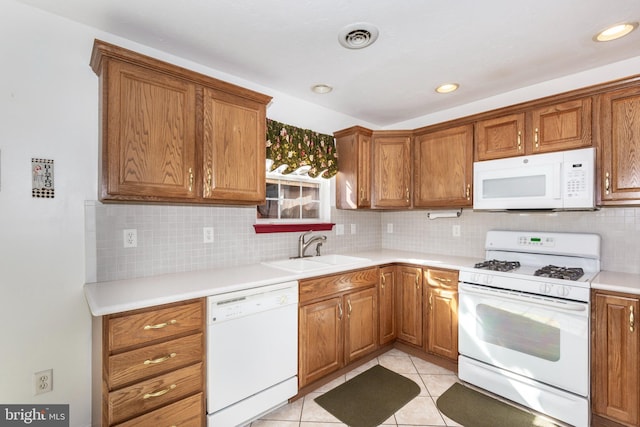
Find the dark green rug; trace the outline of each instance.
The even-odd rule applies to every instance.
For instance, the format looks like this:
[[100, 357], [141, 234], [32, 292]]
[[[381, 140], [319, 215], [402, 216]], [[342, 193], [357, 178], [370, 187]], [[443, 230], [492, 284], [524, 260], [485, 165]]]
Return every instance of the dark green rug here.
[[376, 365], [337, 387], [316, 398], [317, 403], [341, 421], [351, 427], [371, 427], [378, 426], [420, 393], [420, 388], [415, 382], [380, 365]]
[[541, 418], [467, 387], [459, 383], [455, 383], [437, 399], [436, 403], [439, 410], [448, 417], [465, 427], [557, 427], [555, 423]]

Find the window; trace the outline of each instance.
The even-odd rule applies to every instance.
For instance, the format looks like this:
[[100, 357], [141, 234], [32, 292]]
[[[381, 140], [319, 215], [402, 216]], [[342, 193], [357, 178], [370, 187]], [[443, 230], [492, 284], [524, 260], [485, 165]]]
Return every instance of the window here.
[[297, 171], [290, 174], [280, 174], [280, 168], [275, 171], [267, 173], [266, 182], [266, 203], [257, 207], [257, 224], [288, 224], [325, 223], [330, 221], [330, 195], [329, 180], [322, 178], [312, 178], [306, 175], [307, 168], [302, 167]]

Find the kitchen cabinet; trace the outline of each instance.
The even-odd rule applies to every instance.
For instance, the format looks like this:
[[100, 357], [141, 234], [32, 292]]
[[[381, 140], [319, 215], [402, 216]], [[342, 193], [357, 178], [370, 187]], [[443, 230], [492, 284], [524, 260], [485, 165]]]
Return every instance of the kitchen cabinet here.
[[266, 104], [270, 101], [270, 97], [227, 83], [100, 41], [95, 40], [90, 66], [99, 77], [101, 110], [100, 158], [100, 200], [107, 201], [213, 203], [253, 204], [265, 202], [265, 148]]
[[424, 272], [424, 278], [427, 308], [425, 334], [426, 348], [427, 352], [439, 355], [454, 361], [458, 360], [458, 321], [457, 317], [458, 299], [458, 271], [441, 269], [427, 268]]
[[636, 319], [640, 305], [640, 300], [637, 295], [632, 295], [592, 290], [592, 409], [594, 416], [594, 425], [611, 426], [606, 420], [612, 420], [625, 426], [639, 426], [640, 394], [640, 354], [638, 325]]
[[373, 182], [371, 208], [411, 208], [412, 195], [411, 190], [411, 171], [412, 167], [411, 158], [411, 133], [407, 131], [373, 131], [372, 144], [373, 155], [372, 166]]
[[380, 280], [378, 297], [379, 305], [379, 330], [380, 332], [379, 341], [380, 347], [394, 341], [397, 335], [396, 318], [396, 301], [397, 297], [396, 282], [396, 268], [394, 265], [386, 266], [380, 268]]
[[372, 131], [355, 125], [355, 127], [335, 132], [336, 148], [339, 159], [339, 168], [336, 178], [336, 208], [341, 209], [371, 208], [371, 157]]
[[299, 388], [308, 385], [360, 358], [378, 349], [378, 307], [377, 300], [378, 268], [371, 268], [338, 274], [325, 276], [300, 281], [299, 316]]
[[599, 192], [601, 204], [606, 205], [613, 205], [638, 204], [640, 200], [640, 169], [638, 165], [640, 158], [640, 86], [636, 85], [602, 94], [599, 98], [600, 107], [601, 149], [601, 159]]
[[204, 425], [205, 419], [204, 393], [205, 387], [205, 357], [204, 345], [205, 323], [205, 299], [193, 300], [94, 318], [93, 348], [93, 404], [94, 424], [103, 426], [122, 425], [130, 426], [153, 425], [154, 420], [169, 420], [185, 422], [185, 425]]
[[473, 125], [466, 125], [447, 129], [422, 133], [416, 132], [414, 139], [414, 161], [413, 165], [414, 177], [413, 207], [433, 208], [468, 207], [472, 206], [473, 160]]
[[416, 267], [405, 265], [400, 265], [396, 266], [397, 284], [396, 282], [397, 290], [397, 340], [417, 346], [422, 346], [423, 342], [423, 311], [422, 270], [420, 267]]
[[475, 123], [475, 160], [479, 161], [556, 151], [589, 147], [592, 143], [592, 101], [590, 97], [567, 101], [545, 106], [540, 106], [527, 110], [515, 112], [496, 117], [489, 117]]

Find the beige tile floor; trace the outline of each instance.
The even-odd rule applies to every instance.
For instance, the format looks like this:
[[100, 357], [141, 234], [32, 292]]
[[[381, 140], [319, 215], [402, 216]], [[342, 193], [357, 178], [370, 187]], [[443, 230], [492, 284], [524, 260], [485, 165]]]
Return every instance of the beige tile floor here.
[[345, 425], [328, 412], [314, 402], [314, 398], [335, 387], [371, 367], [378, 364], [414, 380], [422, 389], [419, 395], [385, 421], [382, 426], [419, 427], [448, 426], [458, 426], [460, 425], [442, 415], [438, 410], [435, 403], [436, 399], [455, 382], [459, 380], [455, 374], [443, 368], [415, 357], [396, 349], [391, 350], [318, 389], [302, 398], [274, 411], [251, 423], [251, 427], [337, 427]]

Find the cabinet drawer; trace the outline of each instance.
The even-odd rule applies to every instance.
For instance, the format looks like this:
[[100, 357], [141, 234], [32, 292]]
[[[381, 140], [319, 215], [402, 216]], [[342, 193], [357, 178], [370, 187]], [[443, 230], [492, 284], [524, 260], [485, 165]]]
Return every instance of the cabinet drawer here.
[[454, 270], [428, 269], [425, 272], [425, 277], [428, 285], [432, 287], [437, 287], [447, 289], [457, 289], [458, 285], [458, 271]]
[[195, 393], [202, 391], [204, 377], [203, 364], [200, 363], [171, 372], [161, 376], [150, 379], [116, 391], [109, 393], [108, 399], [109, 421], [114, 424], [133, 417]]
[[204, 414], [203, 393], [199, 393], [195, 395], [166, 406], [149, 413], [117, 425], [117, 427], [149, 427], [164, 426], [187, 427], [202, 427]]
[[134, 350], [109, 357], [108, 363], [109, 369], [108, 379], [110, 390], [141, 379], [166, 372], [201, 361], [203, 357], [203, 333], [193, 335]]
[[305, 280], [299, 282], [299, 301], [301, 303], [355, 289], [364, 288], [377, 285], [378, 281], [377, 267], [368, 269], [360, 270]]
[[157, 340], [167, 338], [192, 331], [203, 330], [203, 305], [202, 300], [186, 304], [136, 312], [120, 317], [110, 317], [108, 323], [109, 351], [115, 351]]

